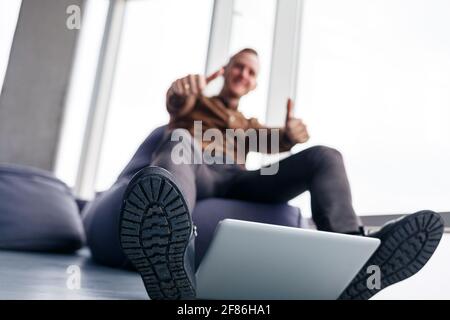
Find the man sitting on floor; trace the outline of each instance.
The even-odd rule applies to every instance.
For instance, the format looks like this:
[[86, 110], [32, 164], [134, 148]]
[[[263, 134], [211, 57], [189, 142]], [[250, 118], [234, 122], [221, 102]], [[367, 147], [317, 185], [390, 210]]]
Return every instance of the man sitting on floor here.
[[[195, 232], [191, 214], [198, 199], [216, 197], [270, 203], [286, 202], [308, 190], [311, 195], [312, 218], [319, 230], [365, 236], [362, 226], [352, 206], [351, 193], [342, 155], [337, 150], [323, 146], [313, 146], [259, 170], [251, 171], [244, 168], [246, 155], [250, 151], [273, 153], [288, 151], [296, 144], [306, 142], [309, 138], [306, 125], [293, 115], [293, 103], [288, 99], [285, 126], [278, 128], [267, 128], [254, 118], [247, 118], [238, 110], [240, 99], [256, 88], [258, 74], [260, 66], [257, 52], [251, 49], [244, 49], [233, 55], [224, 67], [210, 76], [190, 75], [174, 81], [167, 93], [167, 108], [170, 115], [169, 128], [149, 163], [142, 163], [142, 168], [129, 183], [123, 199], [123, 205], [119, 219], [121, 246], [125, 254], [141, 275], [148, 293], [152, 299], [182, 299], [195, 298], [196, 294], [193, 256]], [[366, 264], [379, 266], [383, 275], [380, 289], [370, 289], [365, 286], [365, 281], [369, 275], [364, 267], [341, 295], [340, 299], [368, 299], [381, 289], [411, 276], [421, 269], [436, 249], [443, 232], [443, 222], [439, 215], [430, 211], [421, 211], [385, 225], [379, 232], [367, 236], [381, 238], [381, 245]], [[208, 83], [221, 76], [225, 79], [223, 87], [218, 96], [207, 97], [202, 93]]]

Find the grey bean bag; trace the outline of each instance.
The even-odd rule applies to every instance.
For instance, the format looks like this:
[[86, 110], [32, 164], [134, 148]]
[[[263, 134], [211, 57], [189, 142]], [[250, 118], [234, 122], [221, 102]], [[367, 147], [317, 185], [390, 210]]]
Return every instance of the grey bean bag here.
[[71, 252], [83, 246], [85, 237], [77, 205], [70, 189], [62, 182], [49, 173], [43, 170], [22, 166], [0, 164], [0, 249], [64, 252]]

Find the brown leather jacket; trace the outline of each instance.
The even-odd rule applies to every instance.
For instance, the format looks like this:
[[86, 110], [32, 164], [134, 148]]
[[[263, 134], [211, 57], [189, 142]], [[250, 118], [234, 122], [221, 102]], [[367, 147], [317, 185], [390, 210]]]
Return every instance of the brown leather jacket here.
[[[174, 95], [170, 95], [167, 100], [167, 109], [170, 115], [169, 129], [183, 128], [186, 129], [194, 136], [194, 121], [201, 121], [202, 125], [202, 134], [209, 129], [218, 129], [222, 134], [222, 139], [221, 143], [215, 145], [216, 150], [222, 145], [221, 152], [230, 157], [239, 164], [244, 164], [246, 156], [249, 151], [255, 151], [269, 153], [289, 151], [294, 145], [285, 134], [284, 128], [270, 128], [263, 125], [255, 118], [247, 118], [240, 112], [228, 107], [218, 96], [210, 97], [203, 96], [184, 98]], [[230, 146], [226, 141], [226, 129], [254, 129], [259, 133], [259, 129], [267, 129], [267, 139], [266, 148], [251, 148], [248, 142], [249, 137], [241, 134], [236, 134], [237, 141]], [[274, 133], [269, 129], [278, 129], [279, 138], [278, 140], [279, 146], [278, 150], [272, 147], [271, 142], [271, 135]], [[238, 143], [245, 143], [243, 160], [241, 155], [237, 151]], [[211, 141], [203, 141], [202, 148], [204, 149], [211, 144]], [[258, 142], [259, 147], [259, 135], [257, 135]]]

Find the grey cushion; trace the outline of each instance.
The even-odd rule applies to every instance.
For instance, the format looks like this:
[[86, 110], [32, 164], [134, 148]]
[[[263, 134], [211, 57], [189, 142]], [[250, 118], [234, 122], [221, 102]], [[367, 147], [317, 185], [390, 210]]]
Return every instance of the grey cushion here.
[[1, 164], [0, 169], [0, 248], [5, 249], [43, 251], [58, 251], [69, 252], [79, 249], [84, 243], [85, 237], [77, 205], [70, 189], [62, 182], [46, 171], [24, 166]]

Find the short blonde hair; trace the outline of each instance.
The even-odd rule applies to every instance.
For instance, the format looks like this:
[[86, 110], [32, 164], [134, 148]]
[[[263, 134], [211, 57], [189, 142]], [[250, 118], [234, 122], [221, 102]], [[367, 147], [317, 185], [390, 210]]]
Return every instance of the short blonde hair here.
[[244, 48], [239, 51], [231, 56], [228, 63], [230, 63], [234, 58], [243, 53], [248, 53], [253, 54], [258, 57], [259, 56], [257, 51], [255, 49], [249, 48]]

